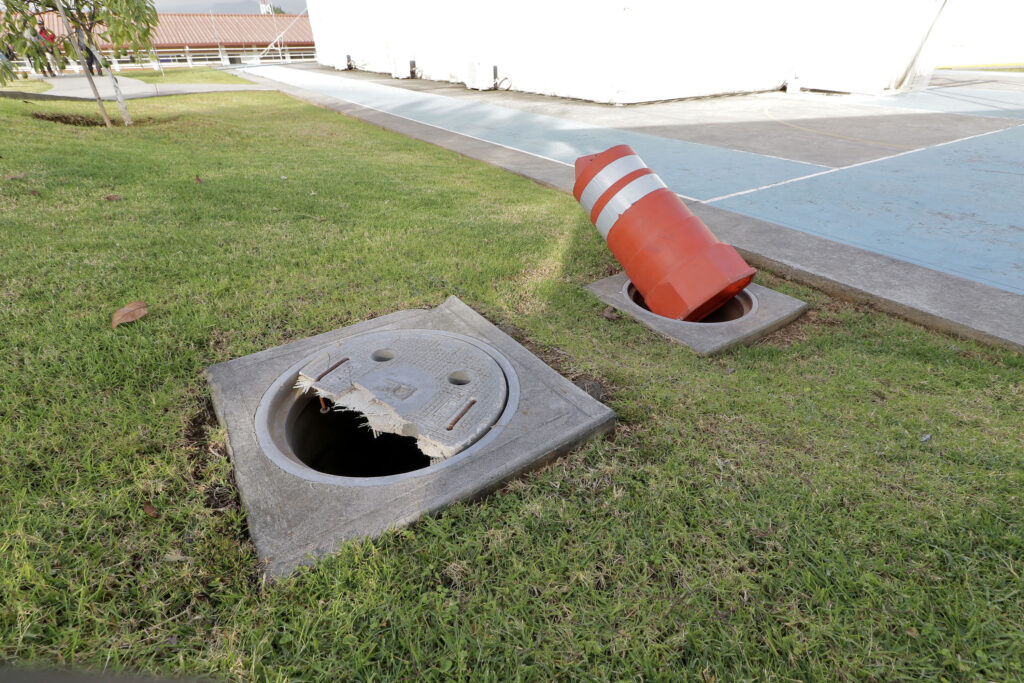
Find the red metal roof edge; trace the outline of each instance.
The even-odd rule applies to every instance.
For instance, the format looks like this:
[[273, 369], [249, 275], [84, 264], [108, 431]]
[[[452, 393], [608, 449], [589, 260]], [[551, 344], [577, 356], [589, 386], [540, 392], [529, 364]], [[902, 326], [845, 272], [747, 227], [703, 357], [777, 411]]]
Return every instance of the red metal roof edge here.
[[[227, 48], [248, 47], [266, 47], [274, 38], [273, 34], [263, 35], [256, 37], [251, 35], [240, 37], [221, 34], [221, 28], [229, 28], [226, 26], [215, 27], [219, 40], [211, 40], [214, 36], [195, 34], [196, 40], [180, 40], [181, 35], [173, 36], [179, 40], [159, 40], [160, 18], [171, 17], [178, 19], [199, 20], [204, 24], [210, 20], [211, 13], [172, 13], [158, 13], [158, 23], [154, 31], [154, 49], [197, 48], [208, 48], [222, 46]], [[277, 27], [278, 32], [291, 33], [301, 32], [308, 35], [308, 39], [287, 39], [287, 35], [283, 36], [281, 47], [308, 47], [315, 46], [307, 13], [270, 15], [235, 13], [213, 13], [213, 22], [219, 17], [271, 24], [275, 19], [284, 20], [284, 24]], [[45, 26], [59, 36], [65, 35], [63, 23], [57, 13], [46, 13], [41, 16]], [[98, 46], [102, 49], [111, 49], [110, 43], [103, 42]], [[169, 30], [185, 31], [181, 27], [175, 26]], [[298, 18], [297, 24], [288, 25]]]

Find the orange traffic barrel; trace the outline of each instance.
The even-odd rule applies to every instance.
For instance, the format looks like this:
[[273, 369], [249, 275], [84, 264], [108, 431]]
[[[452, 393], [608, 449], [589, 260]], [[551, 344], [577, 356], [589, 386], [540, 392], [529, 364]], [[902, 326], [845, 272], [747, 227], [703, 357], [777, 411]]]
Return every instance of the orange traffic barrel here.
[[580, 157], [575, 163], [574, 195], [583, 207], [651, 311], [664, 317], [698, 322], [745, 288], [756, 273], [730, 245], [718, 241], [711, 232], [637, 155], [628, 145], [618, 145], [598, 154]]

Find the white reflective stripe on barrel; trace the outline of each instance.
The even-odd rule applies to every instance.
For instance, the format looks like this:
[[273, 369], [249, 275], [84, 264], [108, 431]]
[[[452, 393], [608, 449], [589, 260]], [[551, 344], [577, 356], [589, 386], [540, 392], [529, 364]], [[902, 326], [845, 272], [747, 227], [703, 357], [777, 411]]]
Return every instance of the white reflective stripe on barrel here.
[[581, 194], [579, 202], [590, 215], [596, 202], [610, 187], [628, 174], [647, 167], [636, 154], [625, 156], [617, 159], [606, 166], [590, 180]]
[[652, 192], [667, 187], [656, 174], [651, 173], [639, 177], [621, 188], [605, 206], [598, 216], [595, 225], [603, 238], [607, 239], [608, 233], [620, 216], [636, 202]]

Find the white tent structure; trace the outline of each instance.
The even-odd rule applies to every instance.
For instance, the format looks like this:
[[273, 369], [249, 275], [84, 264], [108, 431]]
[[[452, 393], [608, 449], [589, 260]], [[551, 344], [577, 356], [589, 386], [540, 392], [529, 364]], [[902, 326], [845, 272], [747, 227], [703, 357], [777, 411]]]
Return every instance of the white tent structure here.
[[927, 46], [927, 58], [937, 66], [956, 67], [989, 66], [1013, 66], [1024, 67], [1024, 0], [950, 0], [939, 21]]
[[1022, 3], [1017, 0], [854, 0], [827, 3], [820, 0], [725, 0], [629, 1], [591, 0], [490, 2], [443, 0], [432, 3], [390, 0], [367, 3], [308, 0], [308, 8], [320, 63], [340, 68], [358, 68], [404, 78], [412, 76], [462, 83], [481, 90], [496, 87], [610, 103], [626, 103], [777, 89], [787, 84], [809, 89], [879, 94], [907, 89], [926, 80], [933, 38], [947, 4], [969, 14], [984, 3]]

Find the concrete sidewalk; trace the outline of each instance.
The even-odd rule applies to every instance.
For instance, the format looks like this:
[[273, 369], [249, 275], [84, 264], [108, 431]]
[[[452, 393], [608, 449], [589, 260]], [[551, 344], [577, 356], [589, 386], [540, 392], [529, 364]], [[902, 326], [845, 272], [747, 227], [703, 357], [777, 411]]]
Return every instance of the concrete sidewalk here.
[[943, 83], [922, 93], [885, 98], [772, 93], [619, 107], [504, 91], [472, 92], [459, 85], [418, 80], [399, 80], [361, 72], [343, 72], [317, 67], [246, 67], [239, 72], [301, 98], [508, 169], [566, 191], [571, 190], [573, 159], [620, 143], [630, 144], [722, 239], [735, 245], [750, 261], [831, 292], [864, 301], [922, 324], [1007, 346], [1024, 348], [1024, 194], [1017, 189], [1024, 167], [1024, 80], [942, 72]]
[[[274, 86], [255, 84], [219, 84], [173, 83], [155, 85], [130, 77], [117, 75], [118, 84], [125, 99], [131, 99], [162, 96], [216, 92], [248, 91], [257, 90], [275, 90]], [[85, 74], [65, 74], [52, 78], [42, 78], [53, 87], [41, 95], [54, 98], [83, 99], [92, 100], [94, 97]], [[109, 101], [115, 100], [115, 93], [109, 77], [94, 77], [94, 81], [102, 99]]]

